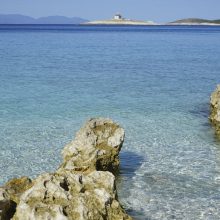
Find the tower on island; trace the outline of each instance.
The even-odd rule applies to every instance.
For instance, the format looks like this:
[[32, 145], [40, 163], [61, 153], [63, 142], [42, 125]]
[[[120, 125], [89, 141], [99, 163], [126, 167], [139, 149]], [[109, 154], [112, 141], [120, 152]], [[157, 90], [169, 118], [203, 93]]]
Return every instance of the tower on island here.
[[115, 14], [114, 16], [114, 20], [122, 20], [123, 19], [121, 14]]

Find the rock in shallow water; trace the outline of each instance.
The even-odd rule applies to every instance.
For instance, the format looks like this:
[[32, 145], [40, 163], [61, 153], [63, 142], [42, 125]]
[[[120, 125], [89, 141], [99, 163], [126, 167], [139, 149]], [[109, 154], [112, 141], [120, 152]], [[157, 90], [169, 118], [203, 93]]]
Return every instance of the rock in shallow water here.
[[15, 220], [64, 220], [68, 219], [73, 220], [102, 220], [123, 220], [132, 219], [125, 212], [117, 200], [117, 193], [115, 185], [115, 178], [113, 174], [109, 172], [118, 168], [119, 162], [119, 152], [122, 146], [124, 139], [124, 131], [120, 126], [109, 119], [98, 118], [89, 120], [77, 133], [75, 139], [65, 147], [62, 153], [64, 158], [64, 162], [56, 172], [51, 174], [47, 173], [40, 176], [31, 182], [28, 178], [21, 178], [8, 182], [2, 190], [4, 197], [0, 198], [0, 204], [2, 204], [2, 219], [6, 219], [5, 214], [10, 208], [10, 202], [17, 205], [13, 218]]
[[215, 91], [212, 93], [210, 101], [211, 112], [210, 113], [210, 120], [214, 127], [217, 135], [220, 136], [220, 85], [218, 85]]
[[113, 171], [118, 168], [119, 164], [119, 152], [122, 146], [125, 136], [124, 131], [120, 126], [109, 119], [97, 118], [99, 119], [92, 119], [87, 122], [77, 133], [75, 139], [64, 148], [62, 153], [64, 158], [64, 162], [61, 166], [61, 168], [78, 171], [85, 170], [104, 170]]

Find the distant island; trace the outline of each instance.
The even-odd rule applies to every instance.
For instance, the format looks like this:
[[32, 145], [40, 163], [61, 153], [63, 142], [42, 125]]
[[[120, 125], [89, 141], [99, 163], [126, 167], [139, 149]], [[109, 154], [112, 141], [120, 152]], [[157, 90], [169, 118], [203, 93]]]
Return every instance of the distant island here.
[[220, 19], [218, 20], [209, 20], [205, 19], [193, 18], [186, 18], [188, 19], [184, 19], [173, 21], [175, 22], [171, 22], [168, 24], [175, 25], [220, 25]]
[[113, 18], [108, 20], [103, 20], [91, 21], [84, 23], [87, 25], [154, 25], [155, 23], [151, 21], [140, 21], [134, 20], [123, 18], [121, 14], [116, 14]]
[[87, 20], [82, 18], [76, 17], [71, 17], [73, 18], [62, 16], [50, 16], [46, 17], [34, 18], [33, 17], [16, 14], [7, 14], [9, 15], [0, 14], [0, 24], [79, 24], [84, 23], [89, 21]]

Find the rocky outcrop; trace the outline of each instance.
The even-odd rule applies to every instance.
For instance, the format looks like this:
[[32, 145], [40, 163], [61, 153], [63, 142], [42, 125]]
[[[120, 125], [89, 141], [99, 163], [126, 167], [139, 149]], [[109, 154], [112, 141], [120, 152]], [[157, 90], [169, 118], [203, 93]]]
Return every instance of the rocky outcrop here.
[[118, 168], [119, 162], [119, 152], [122, 146], [124, 139], [124, 130], [117, 124], [108, 119], [102, 119], [93, 119], [89, 121], [78, 131], [74, 140], [69, 144], [65, 147], [62, 153], [65, 162], [61, 165], [61, 169], [80, 171], [85, 170], [96, 170], [113, 171]]
[[48, 173], [41, 175], [33, 181], [25, 177], [10, 181], [0, 190], [0, 219], [11, 219], [7, 213], [15, 220], [68, 220], [66, 219], [75, 220], [123, 220], [132, 219], [125, 212], [119, 203], [117, 197], [117, 193], [115, 185], [115, 178], [112, 172], [118, 168], [119, 162], [119, 152], [122, 146], [124, 139], [124, 131], [120, 126], [109, 119], [98, 118], [89, 120], [77, 133], [75, 139], [65, 147], [62, 153], [64, 161], [56, 172], [52, 173]]
[[210, 103], [210, 109], [211, 107], [210, 116], [210, 120], [214, 127], [216, 131], [216, 133], [219, 137], [220, 135], [220, 85], [218, 85], [215, 91], [212, 93]]

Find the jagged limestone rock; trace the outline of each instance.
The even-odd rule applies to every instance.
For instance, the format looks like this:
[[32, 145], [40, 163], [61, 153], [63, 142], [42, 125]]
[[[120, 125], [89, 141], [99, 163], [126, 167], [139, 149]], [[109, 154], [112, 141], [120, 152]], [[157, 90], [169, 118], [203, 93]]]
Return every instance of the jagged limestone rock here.
[[220, 135], [220, 85], [218, 85], [215, 91], [212, 93], [210, 101], [210, 106], [211, 110], [210, 115], [210, 120], [214, 127], [216, 131], [216, 133], [219, 137]]
[[13, 219], [16, 220], [30, 220], [28, 219], [39, 220], [59, 219], [66, 220], [66, 219], [73, 220], [79, 219], [80, 220], [113, 219], [117, 220], [122, 219], [130, 219], [125, 213], [118, 202], [116, 197], [115, 180], [114, 176], [110, 172], [96, 171], [87, 174], [79, 173], [75, 173], [63, 170], [62, 174], [58, 173], [52, 174], [45, 174], [40, 176], [35, 180], [35, 184], [21, 196], [19, 205], [18, 203], [16, 214]]
[[99, 119], [92, 119], [87, 122], [77, 133], [75, 139], [64, 148], [62, 154], [63, 154], [64, 162], [61, 167], [69, 170], [73, 170], [77, 171], [82, 170], [107, 170], [112, 171], [118, 168], [119, 164], [119, 152], [122, 146], [124, 139], [125, 134], [123, 128], [109, 119], [97, 118]]
[[[41, 175], [33, 181], [25, 177], [10, 181], [4, 186], [5, 200], [0, 198], [0, 202], [5, 201], [5, 207], [7, 207], [8, 202], [12, 201], [17, 204], [13, 214], [13, 220], [129, 220], [132, 218], [127, 215], [121, 206], [118, 201], [114, 175], [108, 171], [113, 171], [118, 168], [119, 162], [119, 152], [122, 146], [124, 139], [124, 131], [120, 126], [109, 119], [98, 118], [89, 120], [77, 133], [75, 139], [65, 147], [62, 153], [64, 158], [64, 162], [56, 172], [52, 173], [48, 173]], [[6, 217], [0, 220], [7, 220]]]

